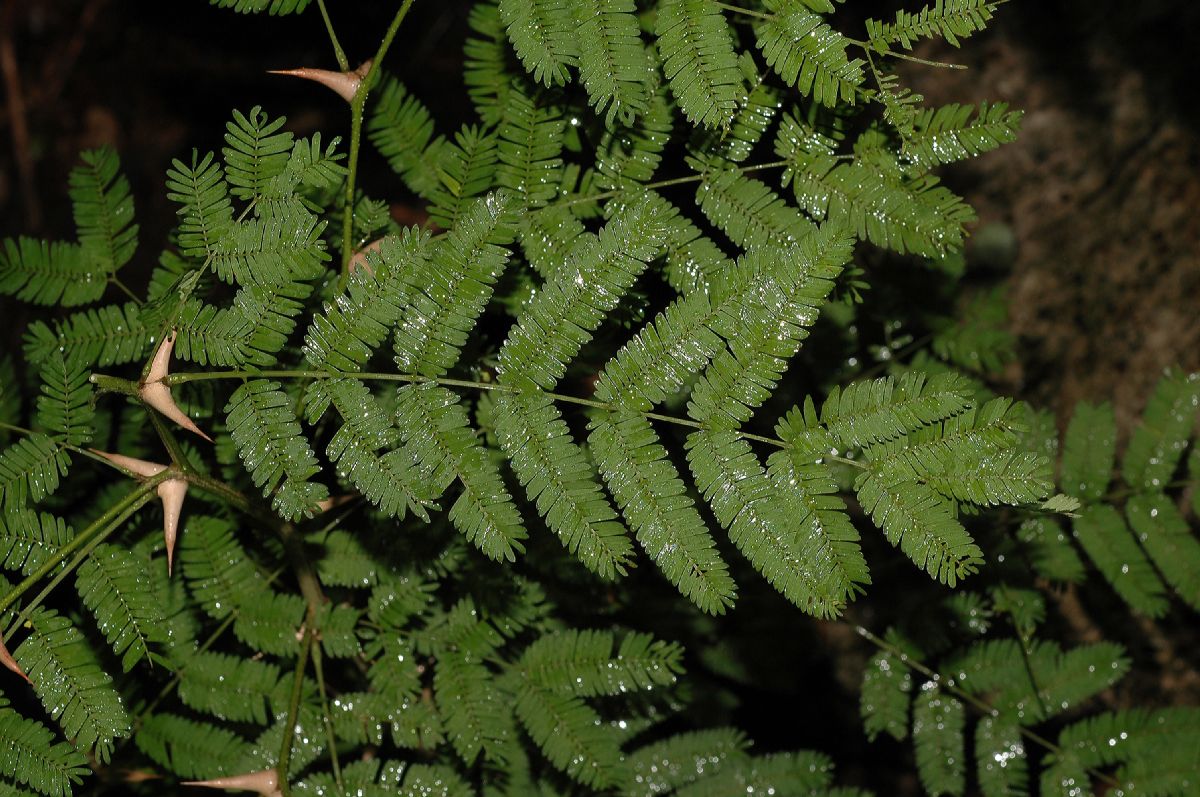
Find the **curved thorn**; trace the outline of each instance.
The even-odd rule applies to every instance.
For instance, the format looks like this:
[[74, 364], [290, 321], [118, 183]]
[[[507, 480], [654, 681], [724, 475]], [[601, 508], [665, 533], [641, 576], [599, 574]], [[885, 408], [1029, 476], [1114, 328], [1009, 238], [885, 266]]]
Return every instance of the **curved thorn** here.
[[266, 797], [280, 797], [281, 793], [278, 786], [278, 777], [274, 768], [255, 772], [201, 781], [185, 781], [184, 785], [195, 786], [218, 789], [228, 789], [254, 791]]
[[0, 662], [3, 666], [22, 677], [26, 682], [32, 684], [32, 682], [24, 671], [9, 652], [1, 636], [0, 638]]
[[183, 428], [196, 434], [211, 443], [213, 439], [206, 434], [184, 413], [178, 408], [168, 387], [163, 380], [169, 375], [170, 360], [177, 334], [173, 332], [164, 338], [151, 363], [150, 369], [139, 390], [141, 399], [160, 413]]
[[360, 87], [363, 78], [370, 69], [371, 61], [367, 60], [354, 71], [340, 72], [310, 68], [301, 68], [282, 70], [267, 70], [271, 74], [276, 74], [292, 76], [317, 82], [331, 89], [348, 102], [352, 102]]
[[170, 479], [158, 485], [157, 493], [163, 503], [164, 519], [163, 533], [167, 555], [168, 575], [171, 576], [173, 565], [173, 555], [178, 529], [181, 512], [188, 485], [187, 481], [183, 479]]

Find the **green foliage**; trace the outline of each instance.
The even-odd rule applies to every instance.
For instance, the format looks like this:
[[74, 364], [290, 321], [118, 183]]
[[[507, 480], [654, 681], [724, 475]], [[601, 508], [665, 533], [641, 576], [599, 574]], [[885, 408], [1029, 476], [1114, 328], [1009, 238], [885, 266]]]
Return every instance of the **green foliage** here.
[[743, 100], [743, 87], [730, 32], [717, 5], [707, 0], [669, 0], [660, 7], [656, 24], [657, 44], [665, 75], [680, 106], [689, 121], [711, 127], [728, 125]]
[[927, 6], [916, 13], [901, 10], [897, 11], [895, 21], [891, 23], [883, 23], [869, 19], [866, 24], [868, 36], [871, 46], [881, 52], [886, 52], [888, 45], [897, 43], [906, 49], [911, 49], [914, 42], [920, 39], [937, 36], [942, 38], [955, 47], [960, 46], [960, 41], [985, 28], [1000, 3], [996, 0], [934, 0], [933, 5]]
[[65, 797], [72, 793], [72, 785], [81, 783], [88, 770], [86, 758], [67, 742], [55, 741], [53, 732], [39, 723], [26, 719], [10, 707], [0, 708], [0, 768], [18, 782], [33, 788], [37, 793], [54, 797]]
[[77, 628], [66, 618], [51, 610], [37, 609], [29, 617], [30, 633], [14, 651], [14, 657], [28, 675], [41, 702], [50, 716], [59, 723], [65, 735], [70, 738], [77, 749], [93, 752], [100, 763], [110, 760], [116, 739], [130, 733], [130, 719], [114, 686], [94, 650]]
[[312, 513], [316, 503], [328, 496], [323, 485], [308, 480], [319, 471], [318, 461], [304, 438], [289, 397], [279, 389], [281, 383], [259, 379], [246, 382], [234, 393], [225, 409], [229, 433], [245, 465], [252, 475], [255, 483], [282, 516], [293, 519]]
[[840, 102], [855, 103], [857, 87], [864, 81], [863, 60], [849, 58], [845, 52], [849, 42], [800, 0], [766, 0], [765, 6], [773, 16], [757, 27], [757, 40], [766, 61], [789, 86], [794, 86], [805, 96], [831, 108]]
[[[1195, 535], [1197, 377], [1171, 372], [1156, 389], [1119, 462], [1115, 416], [1107, 405], [1077, 407], [1060, 448], [1054, 418], [992, 393], [988, 381], [1014, 352], [1000, 290], [955, 303], [971, 208], [930, 172], [1013, 141], [1022, 117], [1002, 103], [930, 107], [895, 75], [895, 50], [936, 35], [956, 45], [989, 22], [997, 2], [946, 0], [868, 27], [862, 42], [840, 32], [854, 11], [825, 0], [772, 0], [744, 10], [703, 0], [504, 0], [471, 4], [462, 83], [478, 117], [449, 129], [398, 79], [376, 71], [354, 101], [350, 153], [317, 134], [302, 139], [259, 107], [231, 116], [221, 152], [173, 159], [166, 184], [178, 221], [143, 282], [115, 275], [139, 255], [130, 186], [111, 151], [88, 152], [69, 179], [78, 243], [6, 240], [0, 255], [0, 292], [49, 309], [24, 330], [24, 357], [0, 358], [0, 564], [24, 580], [0, 580], [0, 627], [33, 691], [12, 675], [0, 711], [0, 793], [70, 795], [93, 768], [108, 790], [118, 763], [130, 795], [173, 789], [176, 782], [274, 769], [292, 794], [533, 795], [866, 795], [833, 785], [833, 760], [814, 750], [753, 755], [748, 737], [728, 724], [787, 683], [789, 707], [825, 688], [806, 671], [777, 670], [822, 619], [821, 640], [841, 641], [833, 622], [897, 623], [881, 635], [853, 625], [874, 651], [839, 642], [837, 655], [867, 661], [858, 705], [868, 739], [912, 740], [916, 780], [932, 795], [1084, 792], [1111, 776], [1129, 793], [1187, 794], [1200, 733], [1189, 709], [1093, 710], [1133, 666], [1122, 645], [1102, 640], [1067, 648], [1055, 640], [1076, 594], [1089, 609], [1115, 590], [1151, 632], [1154, 617], [1200, 607], [1200, 544]], [[411, 196], [368, 197], [361, 190], [360, 127]], [[781, 714], [775, 750], [802, 724], [821, 747], [836, 718]], [[240, 13], [299, 14], [305, 0], [213, 0]], [[215, 440], [180, 435], [162, 411], [163, 390]], [[163, 467], [133, 482], [86, 444]], [[418, 202], [430, 224], [404, 228], [390, 217], [395, 201]], [[159, 518], [179, 539], [173, 579], [164, 569]], [[174, 333], [168, 376], [147, 358]], [[919, 269], [920, 291], [898, 292], [907, 268]], [[936, 584], [895, 572], [908, 558]], [[858, 257], [856, 239], [885, 250]]]
[[124, 671], [128, 672], [141, 660], [151, 657], [150, 644], [164, 642], [164, 614], [153, 593], [145, 564], [130, 552], [108, 545], [101, 545], [78, 570], [77, 587], [82, 602], [92, 612], [97, 625], [121, 660]]

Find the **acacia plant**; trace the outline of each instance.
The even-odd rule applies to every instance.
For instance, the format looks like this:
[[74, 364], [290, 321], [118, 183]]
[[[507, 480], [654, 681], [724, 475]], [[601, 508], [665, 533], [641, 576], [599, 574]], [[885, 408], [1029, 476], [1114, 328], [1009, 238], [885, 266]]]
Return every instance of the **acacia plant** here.
[[[1060, 446], [1052, 417], [990, 391], [988, 377], [1012, 355], [999, 293], [962, 290], [963, 243], [973, 210], [932, 172], [1015, 139], [1022, 115], [1001, 103], [928, 107], [892, 71], [900, 60], [943, 69], [909, 52], [916, 41], [938, 37], [956, 46], [986, 26], [999, 2], [947, 0], [863, 26], [828, 0], [648, 0], [485, 0], [472, 6], [461, 78], [479, 119], [446, 131], [402, 81], [410, 65], [387, 54], [413, 0], [403, 0], [370, 61], [352, 64], [318, 0], [338, 68], [290, 70], [336, 89], [349, 103], [349, 138], [297, 137], [261, 107], [231, 114], [221, 153], [181, 153], [165, 177], [179, 224], [146, 282], [121, 277], [139, 245], [133, 197], [113, 150], [86, 151], [70, 179], [77, 241], [4, 240], [0, 292], [46, 310], [0, 364], [0, 629], [6, 674], [0, 706], [0, 794], [160, 793], [183, 781], [273, 795], [864, 795], [857, 786], [837, 786], [827, 750], [758, 753], [718, 707], [738, 696], [703, 673], [736, 673], [739, 595], [782, 595], [758, 621], [784, 646], [810, 623], [848, 623], [872, 651], [860, 692], [865, 734], [913, 739], [911, 763], [929, 795], [1196, 795], [1200, 711], [1112, 697], [1134, 660], [1117, 641], [1063, 644], [1055, 616], [1064, 588], [1123, 599], [1109, 608], [1152, 630], [1156, 617], [1200, 609], [1200, 552], [1187, 493], [1200, 471], [1194, 435], [1200, 378], [1167, 374], [1116, 466], [1116, 426], [1106, 405], [1078, 407]], [[394, 196], [415, 195], [428, 207], [428, 224], [403, 229], [356, 181], [364, 136], [395, 170]], [[213, 0], [238, 12], [313, 13], [308, 0]], [[788, 716], [787, 723], [820, 727], [830, 717]], [[908, 559], [920, 580], [894, 573]]]

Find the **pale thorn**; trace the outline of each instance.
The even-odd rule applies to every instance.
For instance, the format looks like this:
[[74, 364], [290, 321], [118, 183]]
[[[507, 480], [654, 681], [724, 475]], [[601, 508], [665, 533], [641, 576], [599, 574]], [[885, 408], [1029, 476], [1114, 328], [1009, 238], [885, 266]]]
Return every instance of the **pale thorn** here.
[[369, 60], [364, 62], [356, 69], [352, 71], [342, 72], [310, 68], [299, 68], [284, 70], [267, 70], [271, 74], [276, 74], [292, 76], [315, 81], [331, 89], [348, 102], [353, 102], [363, 79], [369, 70], [372, 62]]
[[183, 785], [196, 786], [218, 789], [254, 791], [266, 797], [281, 797], [281, 792], [278, 785], [278, 777], [274, 768], [261, 771], [201, 781], [185, 781]]
[[350, 493], [328, 498], [321, 501], [317, 502], [316, 506], [322, 513], [327, 512], [336, 507], [349, 502], [355, 498], [355, 494]]
[[163, 380], [168, 376], [171, 356], [177, 334], [173, 332], [164, 338], [151, 363], [149, 373], [139, 389], [139, 394], [143, 401], [180, 426], [194, 433], [211, 443], [213, 439], [199, 429], [195, 423], [184, 413], [179, 408], [175, 402], [169, 388]]
[[[161, 482], [157, 487], [157, 494], [162, 502], [164, 514], [164, 541], [166, 546], [169, 576], [173, 566], [173, 554], [182, 508], [188, 485], [187, 480], [180, 478], [173, 478]], [[164, 465], [95, 449], [90, 450], [126, 470], [144, 478], [156, 476], [167, 469]]]
[[173, 567], [173, 554], [177, 536], [181, 511], [189, 483], [183, 479], [170, 479], [158, 484], [157, 493], [163, 503], [164, 519], [163, 531], [167, 557], [168, 573], [170, 577]]
[[0, 663], [8, 669], [22, 677], [28, 683], [33, 684], [27, 675], [10, 653], [1, 636], [0, 639]]
[[355, 253], [349, 262], [347, 268], [348, 273], [352, 274], [361, 269], [365, 271], [369, 275], [373, 275], [373, 271], [368, 261], [368, 254], [379, 251], [387, 236], [384, 236], [365, 245]]
[[157, 475], [165, 470], [167, 466], [118, 454], [103, 451], [92, 448], [91, 451], [126, 470], [144, 478], [149, 478]]

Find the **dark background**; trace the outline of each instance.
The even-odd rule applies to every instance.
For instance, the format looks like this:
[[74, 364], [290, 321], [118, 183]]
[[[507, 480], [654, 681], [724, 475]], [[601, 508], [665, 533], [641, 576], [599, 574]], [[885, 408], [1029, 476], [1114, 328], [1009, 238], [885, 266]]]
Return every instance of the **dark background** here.
[[[1055, 410], [1062, 421], [1075, 401], [1112, 399], [1123, 431], [1140, 413], [1146, 394], [1167, 366], [1200, 369], [1200, 93], [1195, 86], [1194, 55], [1200, 47], [1200, 3], [1016, 0], [1001, 8], [989, 31], [966, 42], [961, 53], [945, 45], [923, 46], [919, 55], [969, 65], [967, 72], [905, 65], [901, 75], [931, 103], [1004, 101], [1027, 111], [1021, 141], [949, 173], [946, 178], [980, 213], [977, 240], [1016, 241], [1015, 255], [1006, 258], [1011, 330], [1019, 337], [1019, 360], [1006, 371], [1001, 388]], [[64, 186], [79, 150], [108, 143], [118, 150], [135, 195], [142, 240], [127, 283], [151, 268], [175, 216], [161, 187], [170, 159], [219, 148], [228, 112], [265, 102], [298, 133], [345, 133], [347, 106], [330, 92], [265, 70], [298, 66], [336, 67], [316, 8], [286, 19], [237, 15], [196, 0], [124, 3], [119, 0], [0, 0], [0, 47], [4, 100], [0, 105], [0, 238], [21, 234], [70, 239], [74, 231]], [[776, 680], [741, 694], [745, 707], [737, 719], [767, 746], [815, 746], [832, 752], [849, 778], [893, 794], [907, 793], [916, 785], [879, 779], [904, 748], [862, 740], [850, 708], [863, 648], [846, 625], [812, 623], [782, 650], [768, 628], [758, 635], [752, 618], [768, 618], [776, 605], [742, 613], [744, 642]], [[465, 0], [417, 0], [387, 63], [433, 111], [444, 133], [472, 116], [459, 77], [467, 7]], [[1152, 703], [1200, 701], [1200, 678], [1182, 663], [1177, 644], [1194, 645], [1193, 634], [1147, 641], [1161, 667], [1132, 686]], [[395, 4], [330, 0], [331, 13], [349, 57], [356, 64], [374, 50]], [[371, 195], [395, 198], [394, 214], [408, 221], [416, 211], [382, 161], [366, 146], [362, 180]], [[757, 718], [808, 713], [836, 720], [840, 738], [816, 737]], [[2, 345], [16, 347], [29, 310], [4, 302]], [[833, 675], [841, 687], [805, 697], [804, 681]], [[897, 3], [857, 3], [853, 13], [891, 16]], [[1083, 617], [1075, 635], [1084, 640], [1095, 628]], [[1124, 641], [1154, 629], [1124, 629]]]

